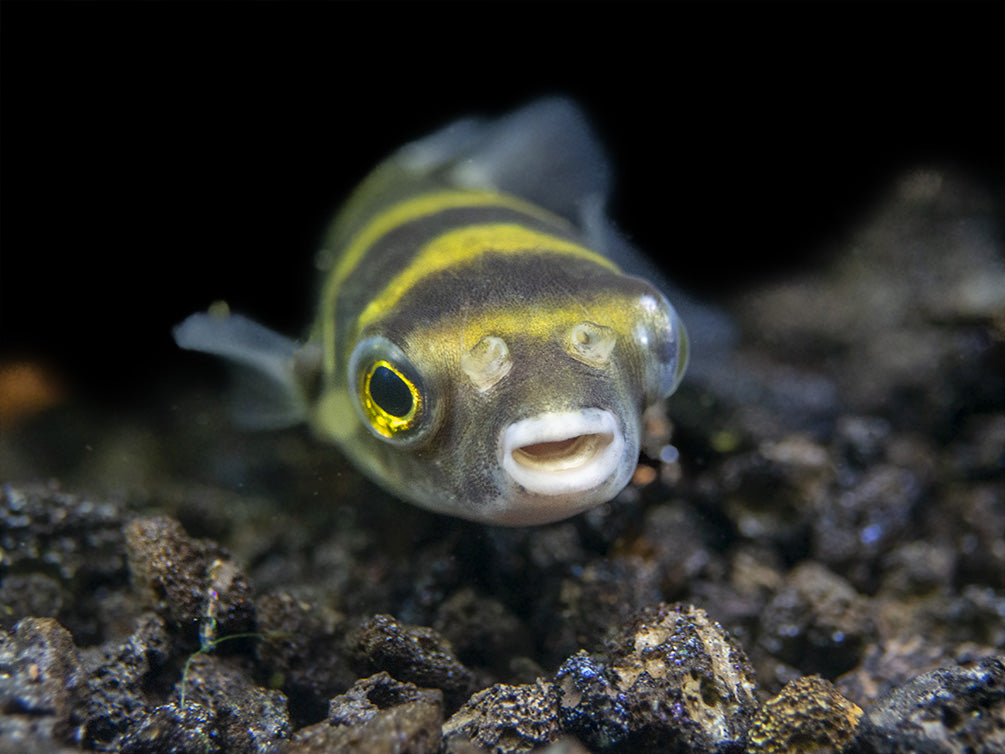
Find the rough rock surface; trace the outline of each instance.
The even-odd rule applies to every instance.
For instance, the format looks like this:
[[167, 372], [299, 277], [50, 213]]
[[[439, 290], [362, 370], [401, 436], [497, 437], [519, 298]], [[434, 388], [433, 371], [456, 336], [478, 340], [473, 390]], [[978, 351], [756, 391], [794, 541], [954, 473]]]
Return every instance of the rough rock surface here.
[[560, 697], [560, 716], [564, 729], [586, 743], [603, 749], [642, 752], [672, 750], [686, 752], [715, 751], [733, 749], [742, 742], [749, 718], [757, 708], [754, 673], [742, 649], [701, 609], [685, 605], [658, 604], [644, 610], [608, 645], [609, 659], [606, 667], [580, 652], [567, 660], [557, 674]]
[[302, 729], [283, 749], [283, 754], [336, 751], [381, 754], [431, 754], [439, 750], [443, 717], [443, 699], [440, 690], [421, 689], [410, 683], [400, 683], [384, 672], [356, 682], [346, 693], [332, 699], [326, 721]]
[[447, 752], [460, 754], [469, 750], [469, 742], [482, 749], [499, 754], [515, 754], [529, 751], [555, 741], [559, 736], [558, 707], [556, 691], [552, 684], [539, 681], [534, 684], [515, 686], [499, 684], [475, 693], [463, 707], [446, 722], [443, 729]]
[[863, 752], [879, 754], [906, 752], [949, 754], [957, 752], [992, 752], [1005, 750], [1005, 656], [984, 659], [970, 666], [943, 669], [924, 674], [889, 692], [869, 707], [858, 734], [858, 743]]
[[754, 717], [747, 732], [747, 754], [807, 754], [814, 752], [839, 751], [853, 739], [862, 713], [861, 708], [841, 696], [834, 686], [819, 676], [806, 676], [787, 684], [777, 696], [765, 703]]

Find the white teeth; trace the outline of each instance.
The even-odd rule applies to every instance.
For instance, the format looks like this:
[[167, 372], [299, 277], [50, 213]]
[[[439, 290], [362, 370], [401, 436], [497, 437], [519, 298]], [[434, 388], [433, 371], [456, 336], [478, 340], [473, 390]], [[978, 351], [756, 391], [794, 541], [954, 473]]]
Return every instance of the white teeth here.
[[613, 413], [599, 408], [587, 408], [579, 411], [547, 413], [511, 424], [502, 432], [500, 452], [502, 466], [513, 480], [530, 492], [540, 495], [567, 495], [571, 493], [584, 493], [611, 482], [618, 474], [625, 448], [625, 441]]

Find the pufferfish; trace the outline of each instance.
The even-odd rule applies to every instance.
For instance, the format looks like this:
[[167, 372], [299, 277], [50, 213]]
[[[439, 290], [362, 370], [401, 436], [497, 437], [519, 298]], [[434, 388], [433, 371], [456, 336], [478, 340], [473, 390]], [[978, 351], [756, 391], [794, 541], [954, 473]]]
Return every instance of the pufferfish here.
[[688, 362], [686, 331], [673, 306], [655, 285], [622, 269], [646, 269], [636, 253], [616, 232], [603, 211], [611, 180], [603, 151], [579, 109], [567, 99], [549, 97], [494, 120], [463, 119], [398, 150], [368, 176], [333, 221], [318, 258], [321, 282], [316, 321], [306, 341], [289, 339], [238, 315], [194, 314], [173, 330], [179, 347], [220, 355], [240, 365], [252, 385], [237, 416], [247, 424], [279, 426], [306, 421], [318, 437], [334, 443], [359, 469], [396, 496], [431, 510], [491, 524], [531, 525], [557, 521], [613, 499], [629, 482], [639, 458], [643, 411], [673, 393]]

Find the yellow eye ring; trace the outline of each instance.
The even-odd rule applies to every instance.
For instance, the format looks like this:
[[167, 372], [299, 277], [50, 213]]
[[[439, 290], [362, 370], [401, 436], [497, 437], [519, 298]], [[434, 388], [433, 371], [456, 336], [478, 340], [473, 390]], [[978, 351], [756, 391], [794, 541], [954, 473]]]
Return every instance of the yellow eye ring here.
[[360, 385], [360, 403], [374, 430], [384, 437], [391, 438], [412, 428], [421, 414], [423, 403], [422, 394], [413, 382], [391, 363], [385, 360], [378, 360], [367, 369]]

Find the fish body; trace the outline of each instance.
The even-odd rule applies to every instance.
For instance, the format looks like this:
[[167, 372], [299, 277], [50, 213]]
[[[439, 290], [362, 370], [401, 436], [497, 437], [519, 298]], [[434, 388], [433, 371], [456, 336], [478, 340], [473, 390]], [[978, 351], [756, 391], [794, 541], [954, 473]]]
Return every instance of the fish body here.
[[396, 152], [367, 178], [334, 221], [318, 259], [323, 277], [316, 322], [305, 344], [283, 338], [240, 316], [193, 315], [174, 331], [180, 346], [222, 355], [249, 367], [254, 380], [273, 392], [272, 407], [252, 406], [247, 413], [261, 425], [306, 420], [320, 438], [336, 443], [359, 468], [397, 496], [435, 511], [494, 524], [527, 525], [559, 520], [611, 499], [629, 482], [639, 454], [642, 411], [674, 392], [687, 363], [687, 338], [675, 310], [655, 285], [621, 271], [634, 255], [602, 214], [609, 176], [604, 157], [580, 112], [565, 99], [542, 100], [495, 121], [462, 120]]

